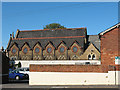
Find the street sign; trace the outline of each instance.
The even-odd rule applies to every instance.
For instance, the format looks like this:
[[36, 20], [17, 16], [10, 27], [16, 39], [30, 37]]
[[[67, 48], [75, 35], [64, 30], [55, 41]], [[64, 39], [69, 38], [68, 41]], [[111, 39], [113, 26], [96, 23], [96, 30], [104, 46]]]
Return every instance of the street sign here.
[[115, 64], [116, 64], [120, 65], [120, 56], [115, 56]]

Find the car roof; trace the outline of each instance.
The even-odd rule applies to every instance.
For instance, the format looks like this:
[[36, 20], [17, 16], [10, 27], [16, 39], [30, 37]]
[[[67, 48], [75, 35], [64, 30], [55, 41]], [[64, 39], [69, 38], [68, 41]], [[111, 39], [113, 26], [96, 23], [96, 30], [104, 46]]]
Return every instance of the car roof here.
[[19, 69], [25, 69], [30, 67], [24, 67], [22, 68], [16, 68]]

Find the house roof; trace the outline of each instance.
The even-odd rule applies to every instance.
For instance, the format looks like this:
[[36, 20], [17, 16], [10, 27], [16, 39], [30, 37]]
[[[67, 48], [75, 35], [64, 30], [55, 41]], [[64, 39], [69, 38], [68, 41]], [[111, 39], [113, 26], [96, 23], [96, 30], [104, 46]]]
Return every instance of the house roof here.
[[33, 38], [48, 37], [62, 37], [66, 36], [64, 37], [71, 36], [84, 36], [85, 34], [85, 30], [87, 29], [83, 28], [78, 28], [74, 29], [54, 29], [40, 30], [35, 30], [21, 31], [19, 32], [16, 38]]
[[75, 40], [77, 41], [79, 46], [84, 47], [84, 39], [86, 36], [86, 28], [76, 28], [72, 29], [57, 29], [41, 30], [33, 30], [23, 31], [19, 31], [14, 39], [12, 39], [8, 46], [8, 50], [10, 49], [11, 45], [15, 42], [16, 42], [19, 49], [23, 46], [26, 41], [29, 45], [31, 49], [33, 48], [36, 43], [40, 42], [41, 45], [43, 49], [44, 49], [46, 45], [50, 42], [52, 42], [53, 45], [56, 49], [57, 47], [61, 42], [62, 41], [64, 41], [66, 46], [69, 48], [71, 45]]
[[115, 28], [119, 27], [120, 26], [120, 22], [115, 25], [111, 27], [106, 30], [99, 33], [99, 35], [103, 35], [108, 32], [114, 29]]
[[99, 35], [88, 35], [88, 44], [92, 44], [91, 43], [100, 51], [100, 42]]

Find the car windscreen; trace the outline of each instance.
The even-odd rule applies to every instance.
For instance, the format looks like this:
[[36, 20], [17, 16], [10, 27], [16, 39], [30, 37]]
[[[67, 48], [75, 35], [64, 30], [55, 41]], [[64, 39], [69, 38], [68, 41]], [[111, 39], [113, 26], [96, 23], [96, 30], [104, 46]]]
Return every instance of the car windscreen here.
[[15, 73], [19, 73], [19, 70], [14, 70]]

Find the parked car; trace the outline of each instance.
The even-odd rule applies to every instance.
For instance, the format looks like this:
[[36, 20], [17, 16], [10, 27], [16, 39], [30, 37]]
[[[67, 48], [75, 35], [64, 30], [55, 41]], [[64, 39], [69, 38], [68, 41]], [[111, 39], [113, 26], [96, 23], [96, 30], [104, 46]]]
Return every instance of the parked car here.
[[9, 70], [9, 79], [11, 79], [20, 80], [25, 78], [25, 75], [22, 73], [20, 73], [16, 70]]
[[16, 68], [18, 69], [15, 69], [21, 73], [28, 74], [29, 76], [29, 68], [27, 67], [23, 67], [25, 68]]
[[15, 69], [20, 73], [23, 73], [24, 74], [26, 79], [29, 79], [29, 68], [27, 67], [23, 67], [25, 68], [19, 68]]

